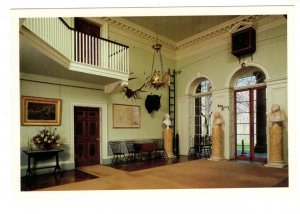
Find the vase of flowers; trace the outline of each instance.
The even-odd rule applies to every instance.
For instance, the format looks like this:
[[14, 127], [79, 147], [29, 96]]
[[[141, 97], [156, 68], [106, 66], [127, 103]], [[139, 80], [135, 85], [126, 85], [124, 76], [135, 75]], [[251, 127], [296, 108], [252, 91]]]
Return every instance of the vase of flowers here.
[[44, 129], [40, 130], [38, 134], [33, 137], [33, 143], [40, 149], [51, 149], [51, 148], [60, 146], [59, 139], [60, 139], [60, 135], [58, 134], [56, 134], [56, 128], [52, 129], [50, 127], [48, 128], [45, 127]]

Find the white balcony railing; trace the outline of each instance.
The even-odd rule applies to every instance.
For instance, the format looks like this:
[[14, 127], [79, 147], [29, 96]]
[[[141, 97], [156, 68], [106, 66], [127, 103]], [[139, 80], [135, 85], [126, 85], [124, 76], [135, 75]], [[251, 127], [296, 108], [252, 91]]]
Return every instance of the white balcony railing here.
[[34, 33], [70, 60], [76, 62], [89, 65], [120, 72], [129, 73], [129, 47], [100, 37], [97, 37], [82, 33], [77, 31], [66, 24], [62, 18], [49, 18], [27, 18], [24, 23], [24, 26]]

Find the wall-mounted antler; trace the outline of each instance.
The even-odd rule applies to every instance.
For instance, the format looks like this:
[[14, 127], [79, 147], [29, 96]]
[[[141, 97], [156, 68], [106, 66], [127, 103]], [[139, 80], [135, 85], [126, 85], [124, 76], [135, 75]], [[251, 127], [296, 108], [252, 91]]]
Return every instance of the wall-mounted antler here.
[[127, 87], [129, 86], [124, 86], [123, 89], [124, 92], [127, 97], [128, 98], [141, 99], [140, 94], [139, 96], [139, 92], [147, 92], [142, 90], [145, 86], [145, 85], [144, 83], [141, 87], [135, 90], [133, 90], [129, 88]]
[[[123, 85], [123, 91], [127, 97], [128, 98], [141, 99], [140, 94], [139, 96], [139, 92], [147, 92], [142, 90], [146, 85], [145, 82], [141, 87], [135, 90], [130, 89], [128, 86], [129, 85]], [[129, 78], [128, 81], [135, 79], [137, 78], [133, 77], [131, 78]], [[130, 74], [132, 74], [131, 72]]]

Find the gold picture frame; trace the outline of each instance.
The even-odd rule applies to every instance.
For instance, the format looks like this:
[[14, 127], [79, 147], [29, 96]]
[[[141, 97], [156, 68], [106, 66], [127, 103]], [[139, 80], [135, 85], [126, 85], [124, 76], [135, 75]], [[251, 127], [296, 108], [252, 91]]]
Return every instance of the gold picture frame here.
[[131, 105], [117, 104], [113, 104], [113, 128], [140, 128], [140, 123], [141, 119], [140, 118], [140, 106]]
[[35, 126], [47, 125], [48, 126], [55, 126], [60, 125], [61, 121], [61, 99], [46, 98], [36, 97], [26, 96], [22, 96], [22, 111], [21, 115], [22, 119], [21, 118], [22, 125]]

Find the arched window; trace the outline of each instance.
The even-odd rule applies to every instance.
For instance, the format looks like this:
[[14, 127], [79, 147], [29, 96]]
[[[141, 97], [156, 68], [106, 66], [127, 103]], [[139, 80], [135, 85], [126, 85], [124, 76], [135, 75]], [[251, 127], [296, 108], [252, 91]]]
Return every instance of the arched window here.
[[195, 91], [195, 136], [200, 136], [198, 137], [205, 136], [210, 136], [211, 134], [211, 125], [212, 105], [211, 90], [212, 88], [211, 83], [207, 79], [203, 78], [200, 82]]
[[236, 88], [246, 87], [250, 87], [249, 86], [261, 83], [265, 83], [264, 82], [266, 78], [266, 77], [264, 73], [260, 71], [256, 71], [252, 72], [248, 72], [240, 77], [238, 80], [236, 84]]
[[265, 161], [267, 157], [266, 125], [266, 87], [264, 83], [266, 77], [264, 73], [259, 69], [254, 67], [250, 67], [245, 70], [241, 76], [237, 79], [235, 87], [236, 89], [234, 93], [235, 105], [235, 155], [236, 159], [256, 160], [261, 161]]

